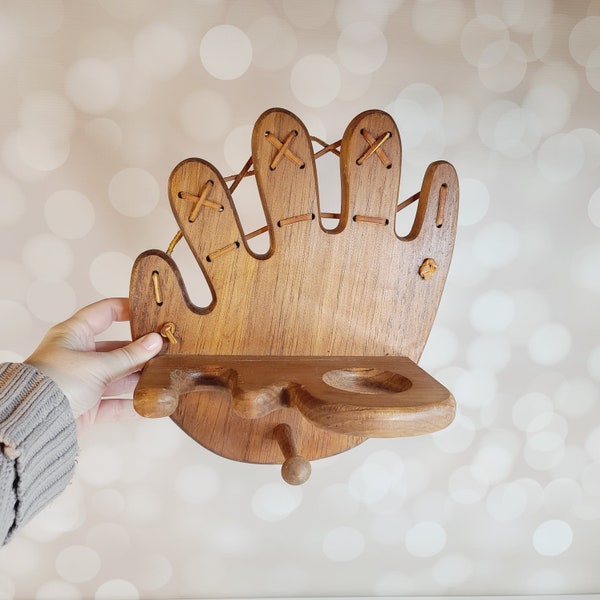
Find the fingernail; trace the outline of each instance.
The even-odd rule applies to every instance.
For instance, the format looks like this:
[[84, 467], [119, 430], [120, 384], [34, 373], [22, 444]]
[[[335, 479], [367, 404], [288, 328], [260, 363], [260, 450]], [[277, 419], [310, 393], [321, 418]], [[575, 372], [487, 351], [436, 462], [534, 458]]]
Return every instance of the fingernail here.
[[142, 337], [140, 341], [144, 348], [150, 351], [154, 351], [161, 348], [163, 343], [162, 337], [157, 333], [151, 333]]

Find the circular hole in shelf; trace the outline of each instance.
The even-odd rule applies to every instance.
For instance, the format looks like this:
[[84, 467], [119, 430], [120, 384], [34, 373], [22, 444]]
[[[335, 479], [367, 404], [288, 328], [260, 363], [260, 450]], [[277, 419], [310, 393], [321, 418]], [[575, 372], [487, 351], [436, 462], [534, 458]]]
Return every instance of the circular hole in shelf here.
[[405, 377], [395, 372], [371, 368], [353, 368], [349, 369], [341, 369], [329, 371], [324, 374], [322, 378], [325, 383], [331, 387], [344, 391], [355, 393], [364, 394], [399, 393], [404, 392], [410, 389], [412, 385], [411, 381]]

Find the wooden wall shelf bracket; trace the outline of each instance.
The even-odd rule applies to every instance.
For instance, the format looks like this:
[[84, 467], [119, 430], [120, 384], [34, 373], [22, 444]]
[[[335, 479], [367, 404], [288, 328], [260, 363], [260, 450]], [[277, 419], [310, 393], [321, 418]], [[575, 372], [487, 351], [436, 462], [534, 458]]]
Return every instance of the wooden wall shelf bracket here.
[[[282, 476], [290, 484], [301, 484], [310, 476], [310, 461], [344, 451], [371, 437], [409, 436], [434, 432], [447, 426], [454, 419], [455, 403], [452, 394], [417, 365], [435, 318], [451, 260], [458, 213], [458, 180], [453, 166], [443, 160], [432, 163], [426, 170], [420, 192], [399, 203], [401, 139], [392, 117], [380, 110], [365, 111], [352, 120], [340, 141], [329, 144], [310, 136], [301, 120], [284, 109], [269, 109], [256, 121], [252, 139], [252, 156], [238, 175], [224, 178], [212, 164], [194, 157], [177, 164], [169, 180], [169, 200], [180, 229], [166, 252], [151, 249], [141, 254], [133, 267], [130, 291], [132, 335], [136, 338], [155, 330], [165, 337], [163, 352], [147, 363], [133, 396], [137, 412], [148, 417], [170, 417], [192, 438], [219, 455], [242, 462], [282, 464]], [[181, 238], [188, 243], [211, 290], [214, 301], [204, 308], [192, 304], [172, 253]], [[320, 210], [315, 159], [329, 151], [340, 157], [341, 201], [339, 214]], [[232, 194], [243, 177], [254, 175], [267, 221], [265, 227], [248, 234], [242, 229]], [[418, 201], [411, 232], [400, 238], [395, 231], [396, 212]], [[259, 234], [269, 235], [269, 251], [259, 256], [250, 249], [248, 240]], [[326, 229], [323, 219], [336, 219], [336, 228]]]

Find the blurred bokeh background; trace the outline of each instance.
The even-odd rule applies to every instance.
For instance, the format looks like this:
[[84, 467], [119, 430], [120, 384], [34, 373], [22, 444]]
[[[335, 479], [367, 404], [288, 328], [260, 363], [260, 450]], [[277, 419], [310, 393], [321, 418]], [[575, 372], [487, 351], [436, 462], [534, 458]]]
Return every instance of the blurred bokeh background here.
[[[282, 483], [276, 466], [240, 465], [213, 455], [189, 439], [169, 419], [100, 425], [82, 436], [77, 474], [69, 489], [0, 552], [0, 598], [47, 600], [238, 597], [589, 593], [600, 591], [600, 236], [600, 1], [529, 0], [36, 0], [0, 0], [0, 361], [20, 361], [31, 352], [47, 328], [81, 306], [105, 296], [126, 296], [134, 257], [148, 248], [166, 248], [176, 229], [166, 195], [168, 174], [180, 160], [195, 155], [211, 161], [225, 176], [238, 172], [249, 157], [252, 124], [265, 109], [279, 105], [299, 115], [312, 134], [333, 143], [356, 114], [371, 107], [389, 111], [399, 125], [404, 151], [401, 200], [417, 191], [427, 164], [440, 158], [453, 162], [461, 178], [461, 207], [456, 249], [443, 300], [421, 365], [456, 394], [458, 417], [446, 431], [423, 438], [372, 440], [341, 456], [314, 462], [311, 481], [299, 489]], [[335, 208], [338, 197], [337, 159], [330, 155], [318, 161], [324, 207]], [[248, 230], [262, 223], [253, 181], [247, 179], [235, 197]], [[196, 303], [208, 302], [200, 274], [182, 243], [175, 252]], [[126, 325], [109, 333], [127, 337]]]

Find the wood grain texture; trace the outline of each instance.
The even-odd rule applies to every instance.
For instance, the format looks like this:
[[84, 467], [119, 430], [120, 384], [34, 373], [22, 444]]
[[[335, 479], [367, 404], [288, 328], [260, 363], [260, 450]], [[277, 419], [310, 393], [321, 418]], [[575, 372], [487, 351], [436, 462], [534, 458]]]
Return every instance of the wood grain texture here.
[[[169, 198], [177, 223], [211, 288], [214, 300], [207, 308], [192, 305], [175, 262], [163, 252], [154, 249], [139, 256], [133, 268], [131, 284], [132, 333], [135, 338], [173, 323], [176, 343], [166, 343], [163, 355], [148, 363], [133, 399], [139, 411], [152, 416], [170, 414], [180, 427], [206, 447], [228, 458], [253, 462], [280, 462], [284, 459], [271, 433], [278, 423], [288, 423], [301, 456], [312, 459], [346, 450], [371, 435], [412, 435], [446, 427], [454, 413], [454, 401], [446, 389], [440, 397], [437, 382], [415, 371], [434, 320], [450, 264], [458, 212], [458, 182], [454, 168], [444, 160], [432, 163], [425, 173], [414, 223], [410, 233], [401, 239], [394, 229], [401, 171], [401, 139], [391, 116], [378, 110], [364, 112], [351, 121], [341, 141], [341, 216], [336, 230], [325, 230], [321, 221], [317, 179], [311, 139], [303, 123], [287, 110], [269, 109], [257, 120], [252, 137], [252, 153], [255, 175], [269, 229], [270, 249], [263, 255], [255, 255], [247, 245], [233, 201], [221, 174], [206, 160], [191, 158], [176, 166], [169, 180]], [[342, 363], [326, 372], [363, 368], [376, 369], [392, 380], [397, 376], [423, 383], [433, 401], [407, 402], [410, 391], [391, 392], [386, 415], [373, 402], [374, 394], [333, 388], [321, 379], [319, 391], [307, 392], [296, 369], [308, 370], [313, 356], [313, 365], [328, 357], [348, 357], [346, 368]], [[269, 397], [235, 399], [227, 385], [216, 383], [185, 389], [196, 368], [194, 358], [212, 357], [213, 366], [230, 371], [229, 377], [242, 377], [232, 357], [286, 358], [284, 363], [272, 362], [268, 369], [259, 369], [263, 389], [280, 383], [294, 399], [289, 405], [265, 412]], [[431, 258], [437, 268], [425, 278], [421, 266]], [[368, 367], [390, 357], [395, 360], [390, 368]], [[178, 385], [165, 376], [177, 369], [182, 375]], [[413, 429], [397, 426], [402, 422], [421, 423]], [[160, 303], [156, 302], [156, 285], [160, 290]]]

